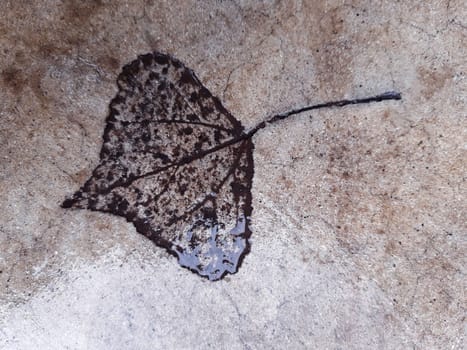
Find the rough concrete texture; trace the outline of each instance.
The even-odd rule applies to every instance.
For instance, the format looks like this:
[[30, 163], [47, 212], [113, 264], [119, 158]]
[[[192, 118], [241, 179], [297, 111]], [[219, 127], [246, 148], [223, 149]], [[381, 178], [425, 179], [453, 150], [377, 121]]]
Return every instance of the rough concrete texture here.
[[[465, 349], [467, 194], [466, 181], [467, 147], [466, 64], [467, 7], [463, 0], [441, 1], [146, 1], [3, 0], [0, 21], [0, 348], [5, 349], [306, 349]], [[252, 249], [238, 273], [213, 284], [179, 267], [175, 260], [139, 234], [122, 218], [93, 212], [62, 210], [59, 205], [65, 196], [77, 190], [97, 163], [107, 106], [116, 91], [115, 79], [123, 64], [152, 49], [170, 53], [193, 68], [203, 82], [245, 126], [251, 126], [271, 114], [317, 102], [371, 95], [394, 89], [403, 93], [403, 101], [308, 112], [265, 129], [255, 136], [255, 174], [253, 186]]]

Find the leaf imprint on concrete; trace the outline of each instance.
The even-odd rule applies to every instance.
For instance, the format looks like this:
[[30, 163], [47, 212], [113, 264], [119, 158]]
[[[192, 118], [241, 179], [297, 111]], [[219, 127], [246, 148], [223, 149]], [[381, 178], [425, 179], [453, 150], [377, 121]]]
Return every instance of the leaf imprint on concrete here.
[[193, 72], [172, 56], [156, 52], [151, 54], [142, 55], [124, 67], [117, 80], [118, 93], [110, 103], [99, 163], [88, 180], [74, 195], [63, 202], [62, 208], [80, 208], [109, 213], [124, 217], [135, 226], [136, 230], [178, 258], [179, 264], [211, 280], [221, 279], [226, 273], [235, 273], [249, 249], [251, 206], [251, 192], [254, 166], [252, 135], [269, 124], [296, 114], [314, 109], [352, 104], [374, 102], [400, 98], [400, 94], [391, 92], [369, 98], [329, 102], [305, 107], [270, 117], [249, 130], [245, 129], [202, 84]]

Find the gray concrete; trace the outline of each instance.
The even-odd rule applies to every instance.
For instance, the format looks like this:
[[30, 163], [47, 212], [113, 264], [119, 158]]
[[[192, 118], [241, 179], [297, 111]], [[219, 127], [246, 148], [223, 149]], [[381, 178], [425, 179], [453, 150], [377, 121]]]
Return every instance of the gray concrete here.
[[[7, 1], [2, 2], [0, 25], [0, 349], [14, 349], [460, 349], [465, 348], [467, 190], [465, 177], [467, 160], [466, 63], [467, 8], [464, 1], [267, 1], [83, 1]], [[253, 194], [252, 249], [238, 273], [213, 284], [179, 267], [175, 260], [141, 236], [123, 218], [83, 211], [66, 211], [58, 207], [64, 197], [78, 188], [97, 164], [107, 106], [116, 91], [115, 79], [122, 65], [139, 55], [156, 49], [173, 54], [195, 70], [203, 82], [245, 126], [251, 126], [271, 114], [322, 101], [371, 95], [389, 90], [400, 90], [404, 101], [305, 113], [264, 130], [255, 136], [255, 172]]]

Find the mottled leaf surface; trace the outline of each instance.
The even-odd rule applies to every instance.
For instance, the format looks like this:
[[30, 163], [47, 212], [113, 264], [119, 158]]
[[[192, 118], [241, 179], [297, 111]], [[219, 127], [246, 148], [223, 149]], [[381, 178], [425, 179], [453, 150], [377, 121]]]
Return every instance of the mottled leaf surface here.
[[248, 239], [250, 234], [248, 223], [251, 212], [251, 190], [253, 171], [253, 145], [250, 137], [246, 137], [242, 126], [200, 82], [193, 72], [173, 57], [158, 52], [141, 56], [124, 67], [117, 80], [118, 93], [111, 103], [104, 133], [104, 140], [100, 155], [100, 162], [87, 182], [71, 197], [61, 205], [65, 208], [83, 208], [122, 216], [134, 224], [136, 230], [177, 257], [180, 264], [212, 280], [219, 279], [227, 273], [234, 273], [249, 248]]

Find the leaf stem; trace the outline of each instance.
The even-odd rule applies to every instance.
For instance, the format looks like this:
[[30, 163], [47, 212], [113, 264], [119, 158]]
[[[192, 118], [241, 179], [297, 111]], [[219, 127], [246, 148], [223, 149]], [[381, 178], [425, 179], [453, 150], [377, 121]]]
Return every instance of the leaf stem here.
[[291, 116], [312, 110], [325, 108], [338, 107], [342, 107], [347, 105], [356, 104], [365, 104], [375, 102], [379, 102], [387, 100], [401, 100], [401, 94], [398, 92], [390, 91], [375, 96], [363, 98], [353, 99], [347, 99], [322, 103], [317, 104], [296, 109], [283, 113], [275, 115], [260, 123], [248, 131], [246, 134], [249, 137], [253, 136], [256, 132], [268, 125], [287, 118]]

